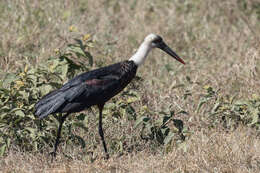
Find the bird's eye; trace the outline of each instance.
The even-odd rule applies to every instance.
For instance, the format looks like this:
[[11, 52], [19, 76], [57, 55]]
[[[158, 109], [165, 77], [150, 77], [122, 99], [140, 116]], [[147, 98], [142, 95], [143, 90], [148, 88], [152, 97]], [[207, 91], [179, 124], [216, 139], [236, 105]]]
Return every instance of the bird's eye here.
[[156, 44], [157, 44], [161, 42], [162, 42], [162, 38], [161, 37], [157, 38], [157, 39], [152, 42]]

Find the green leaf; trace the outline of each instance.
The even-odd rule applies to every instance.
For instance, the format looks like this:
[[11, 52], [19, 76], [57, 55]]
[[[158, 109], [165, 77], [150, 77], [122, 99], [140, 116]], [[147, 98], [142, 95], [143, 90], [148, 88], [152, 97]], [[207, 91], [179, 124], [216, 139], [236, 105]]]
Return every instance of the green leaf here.
[[21, 110], [17, 110], [16, 112], [15, 110], [15, 115], [16, 115], [20, 117], [24, 117], [25, 115], [23, 111]]
[[6, 150], [6, 144], [4, 144], [4, 145], [0, 147], [0, 156], [3, 156]]
[[210, 99], [208, 98], [203, 98], [201, 99], [200, 100], [200, 101], [196, 110], [197, 114], [203, 105], [204, 104]]
[[165, 116], [164, 115], [163, 120], [162, 127], [164, 125], [171, 119], [173, 115], [169, 115], [171, 116]]
[[182, 132], [183, 128], [183, 121], [178, 119], [173, 119], [173, 120], [175, 127], [180, 131], [178, 132]]
[[73, 125], [82, 129], [86, 131], [87, 133], [89, 130], [85, 125], [84, 123], [80, 122], [74, 122]]
[[29, 97], [29, 93], [25, 91], [19, 91], [19, 93], [22, 97], [28, 101]]
[[149, 117], [145, 116], [141, 116], [141, 117], [137, 119], [135, 123], [134, 128], [137, 128], [140, 124], [144, 122], [147, 122], [151, 119]]
[[6, 141], [7, 148], [8, 147], [10, 147], [11, 139], [9, 137]]
[[37, 131], [36, 130], [35, 128], [28, 127], [23, 128], [33, 134]]
[[62, 65], [61, 68], [61, 73], [62, 75], [61, 76], [63, 80], [66, 80], [68, 71], [69, 66], [68, 68], [68, 64], [64, 64], [66, 65]]
[[72, 137], [78, 140], [82, 148], [85, 148], [86, 146], [86, 144], [83, 138], [77, 135], [72, 135]]
[[116, 104], [114, 103], [106, 103], [104, 108], [107, 109], [114, 109], [116, 106]]
[[127, 99], [127, 103], [131, 103], [135, 102], [139, 100], [139, 98], [135, 97], [130, 97]]
[[77, 116], [77, 120], [83, 121], [85, 118], [86, 116], [87, 115], [82, 113]]
[[163, 135], [167, 136], [169, 134], [170, 130], [171, 129], [167, 126], [163, 127], [160, 128], [160, 129], [163, 134]]
[[176, 113], [177, 114], [184, 114], [189, 115], [189, 113], [184, 110], [182, 110]]
[[18, 76], [16, 74], [12, 73], [7, 73], [5, 76], [3, 81], [2, 84], [4, 88], [7, 88], [11, 83], [12, 82], [18, 79]]
[[175, 134], [174, 133], [170, 131], [166, 137], [165, 138], [163, 142], [166, 146], [170, 141], [171, 141]]
[[220, 102], [217, 102], [214, 106], [212, 110], [211, 109], [211, 114], [213, 114], [217, 111], [221, 104]]
[[238, 100], [240, 101], [236, 101], [235, 104], [236, 105], [238, 106], [247, 105], [249, 104], [249, 102], [244, 100]]
[[0, 116], [0, 120], [3, 120], [5, 117], [6, 116], [10, 113], [6, 112], [5, 113], [1, 113]]
[[52, 86], [50, 85], [42, 85], [40, 88], [41, 95], [44, 95], [48, 93], [52, 90], [53, 90]]
[[[34, 116], [31, 112], [31, 114], [26, 114], [26, 117], [30, 118], [32, 120], [38, 119]], [[32, 106], [34, 106], [33, 104]], [[30, 108], [29, 110], [31, 110]]]
[[252, 113], [252, 120], [250, 124], [248, 125], [251, 126], [257, 124], [259, 121], [259, 117], [260, 111], [257, 109], [255, 109]]

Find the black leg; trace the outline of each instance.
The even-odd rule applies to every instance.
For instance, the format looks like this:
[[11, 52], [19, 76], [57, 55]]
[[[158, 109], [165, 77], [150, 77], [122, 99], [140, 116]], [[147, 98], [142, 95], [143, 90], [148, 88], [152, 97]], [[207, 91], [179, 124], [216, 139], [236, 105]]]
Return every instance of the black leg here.
[[107, 159], [109, 159], [109, 155], [107, 151], [106, 142], [105, 142], [103, 130], [102, 125], [102, 111], [104, 106], [104, 102], [103, 104], [99, 104], [98, 106], [99, 110], [99, 134], [101, 138], [103, 145], [106, 156], [104, 157]]
[[68, 112], [66, 115], [62, 116], [60, 120], [58, 121], [60, 121], [59, 126], [57, 133], [57, 135], [55, 143], [53, 152], [49, 153], [52, 155], [52, 160], [56, 157], [56, 153], [58, 145], [59, 145], [59, 141], [61, 134], [62, 126], [66, 118], [69, 114]]

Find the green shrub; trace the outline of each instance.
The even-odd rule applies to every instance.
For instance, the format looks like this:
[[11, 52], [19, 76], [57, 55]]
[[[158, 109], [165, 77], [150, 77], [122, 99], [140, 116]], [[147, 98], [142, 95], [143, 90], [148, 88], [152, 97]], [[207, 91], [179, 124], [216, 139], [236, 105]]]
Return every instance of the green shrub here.
[[259, 129], [260, 125], [260, 99], [257, 95], [253, 95], [251, 99], [237, 99], [236, 96], [232, 96], [226, 95], [224, 96], [220, 94], [211, 87], [209, 86], [204, 86], [205, 92], [201, 97], [197, 108], [197, 112], [201, 112], [200, 111], [202, 107], [207, 105], [206, 112], [205, 112], [208, 116], [211, 122], [211, 125], [215, 127], [222, 123], [223, 127], [231, 129], [236, 127], [240, 124], [252, 127]]
[[[93, 63], [92, 57], [90, 53], [85, 50], [91, 44], [91, 40], [89, 39], [84, 42], [77, 39], [75, 44], [69, 44], [65, 50], [57, 50], [57, 57], [50, 58], [47, 62], [42, 62], [42, 64], [35, 67], [29, 66], [29, 63], [25, 65], [25, 69], [20, 69], [15, 73], [6, 73], [0, 84], [0, 107], [1, 105], [0, 114], [0, 155], [3, 155], [5, 152], [11, 145], [20, 147], [21, 150], [32, 151], [37, 151], [42, 149], [46, 145], [50, 145], [55, 138], [58, 125], [58, 117], [51, 116], [47, 119], [43, 121], [34, 116], [34, 104], [44, 95], [56, 88], [60, 88], [67, 79], [72, 77], [80, 71], [90, 69]], [[76, 63], [75, 59], [86, 58], [89, 60], [89, 64]], [[70, 121], [70, 125], [75, 124], [80, 127], [85, 128], [81, 122], [81, 124], [75, 121]], [[77, 138], [81, 141], [83, 139]]]

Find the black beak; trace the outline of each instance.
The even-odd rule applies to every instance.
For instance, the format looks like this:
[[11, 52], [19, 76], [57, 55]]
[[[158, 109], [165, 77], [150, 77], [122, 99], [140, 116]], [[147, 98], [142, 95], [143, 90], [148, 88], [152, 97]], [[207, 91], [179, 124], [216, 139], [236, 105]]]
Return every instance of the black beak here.
[[182, 64], [186, 64], [185, 63], [174, 51], [163, 42], [161, 42], [157, 47], [159, 48], [174, 58], [178, 61], [182, 63]]

